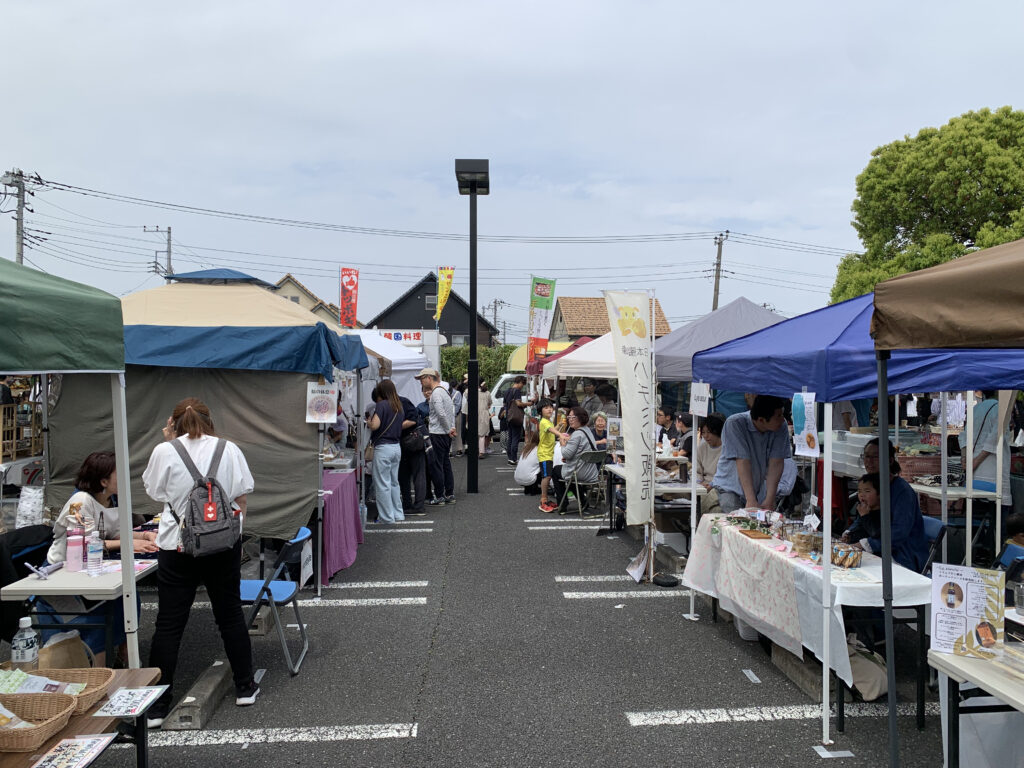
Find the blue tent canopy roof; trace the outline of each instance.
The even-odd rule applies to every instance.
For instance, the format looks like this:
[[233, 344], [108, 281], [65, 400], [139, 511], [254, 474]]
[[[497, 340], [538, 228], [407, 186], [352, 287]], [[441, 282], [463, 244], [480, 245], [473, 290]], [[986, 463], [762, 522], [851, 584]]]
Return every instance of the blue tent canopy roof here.
[[217, 284], [242, 283], [249, 283], [265, 287], [274, 287], [271, 283], [236, 270], [222, 268], [167, 275], [168, 279], [178, 282]]
[[[817, 401], [828, 402], [875, 397], [877, 393], [877, 375], [874, 342], [869, 333], [872, 311], [873, 293], [795, 317], [697, 354], [693, 359], [694, 380], [707, 382], [717, 388], [789, 397], [804, 387], [815, 393]], [[1008, 389], [1024, 387], [1024, 350], [978, 349], [893, 350], [888, 367], [889, 391], [893, 393], [979, 389]]]

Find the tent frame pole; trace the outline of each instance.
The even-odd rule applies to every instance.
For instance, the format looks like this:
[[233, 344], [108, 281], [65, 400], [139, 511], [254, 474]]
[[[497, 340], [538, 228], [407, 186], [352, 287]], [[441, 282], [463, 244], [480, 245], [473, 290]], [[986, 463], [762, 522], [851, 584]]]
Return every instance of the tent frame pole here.
[[[947, 411], [948, 405], [948, 392], [940, 392], [941, 458], [940, 470], [941, 474], [941, 521], [945, 527], [948, 523], [948, 417]], [[942, 540], [942, 563], [948, 562], [948, 534]]]
[[325, 425], [321, 423], [318, 427], [318, 448], [317, 477], [318, 483], [317, 506], [317, 541], [316, 562], [316, 590], [318, 598], [322, 596], [323, 560], [324, 544], [324, 489], [323, 485], [325, 438]]
[[890, 354], [888, 350], [877, 350], [878, 401], [880, 492], [882, 563], [882, 583], [888, 692], [888, 715], [889, 761], [890, 768], [897, 768], [899, 764], [899, 737], [898, 733], [893, 622], [893, 595], [891, 506], [891, 458], [888, 437], [888, 390], [887, 367]]
[[[132, 542], [133, 530], [130, 463], [129, 458], [124, 373], [109, 375], [113, 408], [115, 459], [118, 478], [125, 478], [118, 490], [119, 537], [122, 542]], [[129, 669], [140, 669], [140, 660], [137, 631], [138, 627], [136, 608], [136, 590], [134, 564], [134, 550], [132, 546], [121, 546], [120, 551], [123, 608]]]
[[962, 460], [966, 473], [965, 477], [966, 497], [965, 526], [965, 565], [971, 568], [973, 560], [973, 479], [974, 435], [973, 437], [975, 396], [973, 389], [967, 393], [966, 404], [966, 451], [962, 453]]
[[[822, 651], [823, 655], [822, 680], [822, 744], [827, 746], [833, 743], [830, 737], [830, 680], [831, 668], [830, 639], [832, 608], [831, 576], [832, 528], [832, 490], [833, 432], [831, 428], [833, 415], [833, 402], [825, 402], [824, 407], [824, 421], [825, 445], [823, 469], [823, 496], [821, 500], [823, 528], [822, 565], [823, 569], [822, 590]], [[837, 687], [843, 684], [837, 681]]]

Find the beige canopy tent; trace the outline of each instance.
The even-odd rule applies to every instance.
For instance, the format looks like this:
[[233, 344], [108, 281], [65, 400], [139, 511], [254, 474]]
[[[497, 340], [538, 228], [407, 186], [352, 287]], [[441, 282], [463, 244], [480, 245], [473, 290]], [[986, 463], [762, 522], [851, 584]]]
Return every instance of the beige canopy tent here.
[[878, 350], [931, 348], [1024, 348], [1024, 239], [972, 253], [934, 267], [902, 275], [876, 285], [871, 332]]

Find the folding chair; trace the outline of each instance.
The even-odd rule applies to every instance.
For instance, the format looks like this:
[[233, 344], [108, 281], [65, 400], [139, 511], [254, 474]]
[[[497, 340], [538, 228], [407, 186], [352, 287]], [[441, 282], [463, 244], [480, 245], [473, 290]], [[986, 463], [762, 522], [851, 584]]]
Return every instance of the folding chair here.
[[[560, 501], [560, 514], [568, 514], [568, 489], [572, 490], [576, 500], [580, 517], [603, 517], [602, 507], [606, 500], [605, 496], [606, 480], [603, 469], [607, 455], [605, 450], [580, 452], [577, 469], [566, 481], [566, 488], [567, 492]], [[596, 465], [598, 472], [597, 477], [594, 481], [588, 482], [581, 481], [578, 476], [579, 469], [588, 464]], [[585, 515], [584, 504], [586, 499], [588, 511]]]
[[925, 563], [921, 571], [922, 575], [929, 575], [933, 563], [941, 551], [942, 542], [947, 532], [947, 526], [936, 518], [925, 516], [923, 519], [926, 538], [931, 542], [928, 555]]
[[[309, 647], [309, 642], [305, 627], [299, 615], [298, 600], [300, 584], [291, 580], [288, 571], [288, 562], [301, 554], [303, 545], [311, 536], [310, 529], [301, 526], [296, 536], [281, 548], [270, 575], [263, 581], [242, 579], [241, 584], [241, 600], [243, 604], [252, 606], [246, 620], [247, 628], [252, 628], [260, 609], [264, 604], [268, 605], [274, 618], [282, 648], [290, 671], [292, 675], [297, 675]], [[278, 606], [285, 606], [292, 603], [302, 643], [302, 651], [294, 662], [286, 640], [282, 618], [278, 610]]]

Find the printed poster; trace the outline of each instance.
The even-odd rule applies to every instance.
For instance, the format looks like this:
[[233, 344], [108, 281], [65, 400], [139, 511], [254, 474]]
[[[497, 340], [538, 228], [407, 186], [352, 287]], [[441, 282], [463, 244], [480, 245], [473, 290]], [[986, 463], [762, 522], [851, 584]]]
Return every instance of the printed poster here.
[[621, 426], [622, 430], [627, 490], [626, 524], [632, 525], [648, 523], [653, 517], [654, 474], [654, 458], [655, 388], [652, 352], [650, 298], [647, 292], [604, 291], [612, 335], [619, 388]]
[[166, 691], [168, 686], [163, 685], [132, 688], [119, 688], [109, 699], [93, 716], [102, 717], [120, 717], [124, 718], [135, 717], [144, 712]]
[[609, 417], [607, 420], [607, 447], [609, 451], [622, 448], [622, 422], [620, 418], [616, 417]]
[[352, 268], [342, 268], [340, 275], [339, 306], [339, 323], [342, 327], [353, 328], [357, 327], [357, 309], [359, 274], [359, 270]]
[[1005, 589], [1005, 572], [939, 563], [932, 566], [932, 617], [931, 648], [938, 652], [993, 660], [1002, 650], [1004, 635]]
[[31, 768], [83, 768], [96, 759], [113, 740], [116, 734], [100, 734], [63, 739], [41, 758], [33, 764]]
[[338, 386], [333, 383], [320, 384], [316, 382], [307, 382], [306, 416], [305, 423], [313, 423], [334, 424], [337, 419], [337, 409], [339, 393]]
[[820, 446], [818, 442], [818, 433], [816, 421], [815, 400], [815, 393], [807, 392], [801, 392], [794, 395], [792, 405], [795, 454], [801, 456], [816, 457], [820, 456]]
[[444, 307], [450, 295], [452, 288], [454, 272], [454, 267], [438, 267], [438, 289], [435, 313], [433, 317], [434, 321], [439, 321]]
[[554, 308], [556, 280], [533, 276], [531, 281], [527, 359], [530, 361], [546, 355]]

